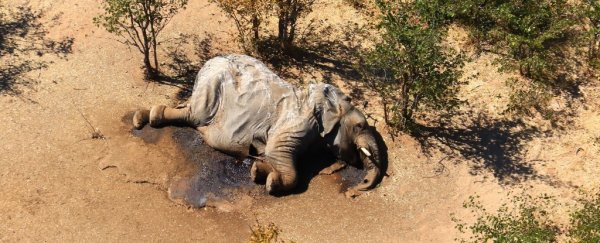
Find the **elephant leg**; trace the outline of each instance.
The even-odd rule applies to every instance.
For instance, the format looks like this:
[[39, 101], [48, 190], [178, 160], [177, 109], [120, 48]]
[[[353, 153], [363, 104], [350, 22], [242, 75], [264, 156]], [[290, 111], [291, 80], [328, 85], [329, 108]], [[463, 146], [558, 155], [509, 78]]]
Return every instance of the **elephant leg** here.
[[255, 161], [251, 169], [251, 179], [256, 183], [260, 183], [265, 182], [266, 190], [271, 194], [278, 192], [286, 191], [290, 190], [294, 188], [296, 184], [296, 172], [294, 168], [288, 168], [290, 166], [280, 165], [278, 170], [274, 164], [267, 162], [259, 161]]
[[133, 118], [133, 124], [136, 129], [140, 129], [144, 126], [149, 123], [153, 127], [163, 126], [166, 125], [181, 124], [190, 125], [189, 119], [190, 115], [190, 106], [185, 106], [181, 108], [170, 108], [163, 105], [157, 105], [159, 106], [154, 106], [149, 110], [137, 110]]
[[149, 121], [149, 119], [150, 111], [146, 109], [141, 109], [136, 111], [133, 117], [133, 125], [135, 129], [140, 129], [144, 127]]
[[310, 123], [306, 122], [310, 119], [301, 119], [285, 120], [285, 124], [274, 131], [268, 140], [264, 149], [264, 159], [273, 167], [273, 171], [269, 172], [265, 183], [267, 191], [271, 194], [289, 191], [295, 188], [298, 180], [296, 165], [298, 157], [305, 152], [318, 133], [311, 130]]
[[253, 164], [251, 169], [250, 174], [252, 181], [258, 184], [263, 183], [265, 183], [266, 180], [268, 175], [275, 170], [269, 163], [259, 160], [255, 160]]
[[273, 194], [279, 192], [283, 192], [291, 190], [296, 187], [297, 181], [297, 174], [296, 169], [292, 160], [286, 160], [282, 161], [274, 160], [270, 160], [269, 163], [272, 169], [270, 170], [265, 169], [264, 172], [268, 171], [268, 173], [265, 184], [268, 193]]

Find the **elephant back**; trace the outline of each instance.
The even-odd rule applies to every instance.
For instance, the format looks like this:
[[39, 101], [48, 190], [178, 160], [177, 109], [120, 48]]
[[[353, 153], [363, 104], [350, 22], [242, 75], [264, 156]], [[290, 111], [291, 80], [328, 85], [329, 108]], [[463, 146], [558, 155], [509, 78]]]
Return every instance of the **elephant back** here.
[[214, 58], [206, 62], [202, 69], [198, 73], [190, 102], [192, 120], [197, 126], [218, 130], [222, 139], [238, 145], [249, 146], [254, 141], [266, 141], [268, 137], [268, 132], [281, 118], [293, 119], [299, 115], [301, 105], [296, 94], [296, 89], [269, 70], [265, 64], [252, 57], [241, 55], [229, 55]]

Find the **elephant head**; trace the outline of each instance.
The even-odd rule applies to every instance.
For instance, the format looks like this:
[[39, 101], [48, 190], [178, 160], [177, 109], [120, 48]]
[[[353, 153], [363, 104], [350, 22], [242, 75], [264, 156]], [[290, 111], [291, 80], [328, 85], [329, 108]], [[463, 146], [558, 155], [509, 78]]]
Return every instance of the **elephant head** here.
[[363, 191], [374, 188], [381, 180], [385, 174], [387, 167], [387, 161], [385, 158], [385, 145], [379, 142], [379, 137], [377, 133], [373, 128], [369, 126], [365, 117], [362, 112], [352, 105], [349, 97], [344, 94], [338, 89], [332, 86], [325, 85], [320, 119], [321, 123], [321, 134], [325, 139], [327, 144], [337, 158], [351, 165], [364, 168], [366, 171], [366, 175], [362, 181], [352, 189]]

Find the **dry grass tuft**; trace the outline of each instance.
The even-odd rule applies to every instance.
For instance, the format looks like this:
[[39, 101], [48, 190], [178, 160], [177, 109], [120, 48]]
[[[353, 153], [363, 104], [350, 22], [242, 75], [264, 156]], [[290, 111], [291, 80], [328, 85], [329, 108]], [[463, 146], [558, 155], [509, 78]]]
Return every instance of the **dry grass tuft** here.
[[255, 225], [251, 227], [251, 234], [249, 240], [250, 243], [266, 243], [285, 242], [282, 240], [278, 239], [279, 235], [281, 231], [274, 223], [270, 223], [267, 225], [262, 225], [257, 219]]

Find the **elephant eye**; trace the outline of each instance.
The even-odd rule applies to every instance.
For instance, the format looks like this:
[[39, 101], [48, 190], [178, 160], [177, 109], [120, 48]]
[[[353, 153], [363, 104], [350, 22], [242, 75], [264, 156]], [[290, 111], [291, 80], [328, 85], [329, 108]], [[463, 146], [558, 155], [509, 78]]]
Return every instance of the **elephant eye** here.
[[359, 131], [363, 129], [364, 129], [364, 125], [361, 123], [359, 123], [355, 125], [355, 129]]

